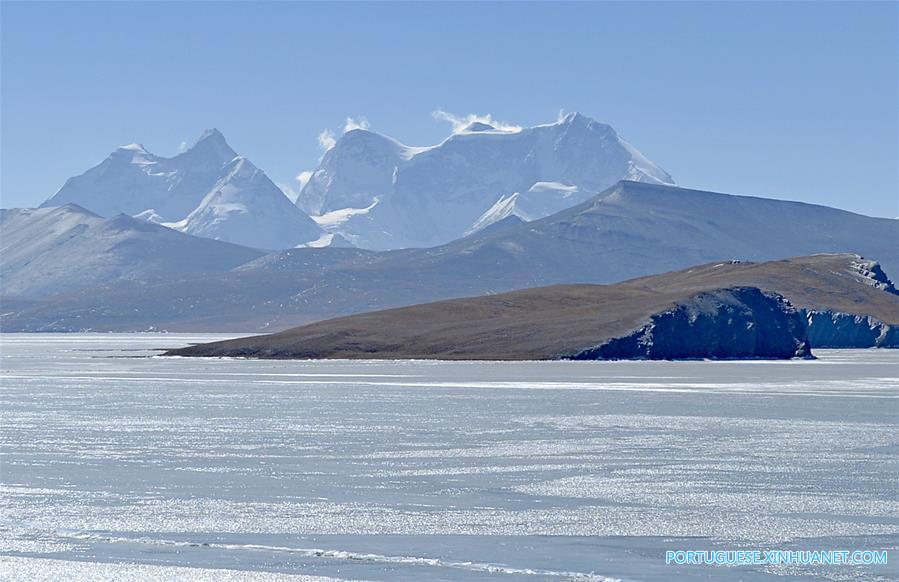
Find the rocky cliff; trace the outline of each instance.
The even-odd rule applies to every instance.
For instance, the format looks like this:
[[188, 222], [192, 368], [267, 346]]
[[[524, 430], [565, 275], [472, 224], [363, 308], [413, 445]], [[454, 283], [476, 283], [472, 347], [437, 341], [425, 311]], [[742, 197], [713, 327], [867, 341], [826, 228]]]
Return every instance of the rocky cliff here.
[[686, 270], [637, 279], [626, 283], [661, 290], [702, 291], [710, 288], [732, 286], [751, 286], [783, 295], [798, 309], [808, 325], [809, 341], [813, 347], [836, 348], [899, 347], [899, 293], [879, 263], [855, 254], [821, 254], [762, 263], [742, 262], [729, 262], [700, 265]]
[[699, 294], [671, 309], [653, 315], [648, 323], [627, 335], [609, 340], [597, 346], [572, 355], [571, 359], [680, 359], [701, 358], [722, 359], [811, 357], [811, 352], [804, 322], [800, 314], [780, 295], [763, 292], [756, 288], [742, 287]]
[[808, 333], [811, 344], [816, 347], [827, 348], [868, 348], [872, 347], [899, 348], [899, 326], [886, 323], [872, 316], [838, 312], [809, 310], [803, 312], [808, 324]]

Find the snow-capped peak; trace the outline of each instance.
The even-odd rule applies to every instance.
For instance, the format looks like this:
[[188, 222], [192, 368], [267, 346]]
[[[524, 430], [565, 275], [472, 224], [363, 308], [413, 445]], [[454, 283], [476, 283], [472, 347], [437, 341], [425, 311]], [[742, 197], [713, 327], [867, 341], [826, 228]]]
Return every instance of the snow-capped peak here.
[[487, 123], [480, 121], [473, 121], [461, 130], [462, 133], [469, 133], [489, 131], [496, 131], [496, 127]]
[[113, 164], [127, 164], [142, 165], [154, 164], [158, 161], [156, 156], [146, 150], [142, 144], [133, 143], [131, 144], [120, 146], [109, 155], [108, 160]]
[[116, 150], [121, 150], [133, 152], [144, 153], [148, 153], [144, 146], [141, 144], [135, 143], [126, 145], [120, 146]]
[[216, 128], [208, 128], [202, 132], [195, 142], [195, 145], [199, 143], [208, 140], [225, 142], [225, 139], [222, 133]]
[[389, 137], [363, 130], [348, 131], [325, 155], [295, 203], [310, 214], [348, 217], [324, 228], [339, 233], [361, 247], [378, 249], [438, 245], [514, 213], [518, 217], [536, 219], [583, 201], [623, 179], [673, 185], [672, 178], [619, 136], [612, 127], [594, 120], [576, 111], [547, 124], [525, 128], [492, 122], [489, 116], [456, 117], [442, 114], [454, 124], [453, 134], [435, 146], [412, 149]]
[[577, 111], [566, 113], [557, 123], [564, 124], [588, 124], [592, 122], [595, 123], [595, 120]]
[[296, 207], [268, 177], [245, 157], [237, 155], [217, 129], [205, 130], [189, 149], [171, 158], [155, 156], [137, 143], [119, 148], [102, 163], [81, 175], [70, 179], [44, 206], [54, 206], [73, 201], [105, 217], [124, 215], [136, 217], [141, 223], [159, 223], [191, 234], [260, 248], [283, 249], [317, 238], [322, 234], [318, 225]]
[[226, 165], [219, 180], [195, 209], [182, 220], [164, 224], [171, 228], [195, 235], [258, 248], [275, 249], [289, 248], [317, 238], [323, 233], [316, 223], [290, 202], [280, 189], [260, 170], [245, 157], [237, 156]]
[[197, 158], [201, 157], [208, 158], [218, 163], [225, 163], [235, 158], [237, 154], [230, 146], [223, 135], [219, 130], [212, 128], [204, 131], [191, 147], [177, 157]]
[[620, 139], [618, 134], [613, 127], [605, 123], [599, 122], [579, 112], [573, 112], [567, 114], [558, 121], [554, 125], [565, 128], [569, 130], [578, 130], [593, 131], [608, 135], [611, 139]]

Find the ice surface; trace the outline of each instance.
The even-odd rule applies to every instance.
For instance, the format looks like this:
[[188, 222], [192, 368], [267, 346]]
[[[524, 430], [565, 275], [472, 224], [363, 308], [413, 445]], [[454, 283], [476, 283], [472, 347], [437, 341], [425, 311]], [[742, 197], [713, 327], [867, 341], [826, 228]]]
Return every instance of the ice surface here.
[[[819, 361], [763, 362], [290, 362], [146, 357], [151, 347], [172, 347], [223, 335], [2, 335], [2, 459], [0, 579], [255, 579], [277, 574], [376, 580], [791, 580], [896, 580], [899, 388], [897, 351], [817, 351]], [[665, 549], [888, 549], [888, 567], [748, 568], [668, 567], [663, 559]]]

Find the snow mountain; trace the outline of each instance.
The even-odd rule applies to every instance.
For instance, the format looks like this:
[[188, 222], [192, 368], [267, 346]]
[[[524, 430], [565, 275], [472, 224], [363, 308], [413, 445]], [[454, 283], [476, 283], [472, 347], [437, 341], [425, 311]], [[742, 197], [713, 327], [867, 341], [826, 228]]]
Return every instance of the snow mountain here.
[[408, 147], [393, 139], [361, 128], [346, 132], [326, 154], [297, 198], [297, 205], [312, 216], [326, 231], [338, 233], [359, 247], [377, 249], [436, 246], [477, 231], [513, 214], [526, 221], [541, 218], [587, 200], [620, 180], [672, 185], [672, 177], [620, 137], [613, 128], [575, 112], [554, 123], [516, 130], [500, 129], [483, 122], [474, 122], [433, 147]]
[[57, 193], [41, 206], [50, 207], [73, 203], [106, 218], [123, 214], [162, 224], [189, 234], [263, 249], [285, 249], [319, 238], [323, 233], [316, 223], [294, 205], [270, 179], [247, 159], [236, 154], [218, 130], [205, 131], [193, 146], [179, 155], [169, 158], [154, 155], [138, 144], [120, 147], [101, 163], [83, 174], [69, 179]]

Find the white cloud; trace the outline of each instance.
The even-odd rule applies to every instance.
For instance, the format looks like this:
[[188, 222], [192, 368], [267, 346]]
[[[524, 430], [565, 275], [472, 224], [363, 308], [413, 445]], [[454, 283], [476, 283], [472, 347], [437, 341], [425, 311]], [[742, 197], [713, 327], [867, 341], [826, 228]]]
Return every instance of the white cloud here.
[[182, 153], [188, 150], [189, 146], [188, 142], [186, 141], [182, 141], [179, 146], [179, 150], [178, 148], [179, 153]]
[[312, 176], [314, 172], [312, 171], [303, 171], [296, 176], [296, 180], [299, 182], [299, 186], [300, 190], [308, 183]]
[[357, 129], [369, 130], [370, 124], [367, 118], [363, 116], [361, 116], [357, 119], [347, 116], [343, 131], [345, 133]]
[[324, 129], [318, 136], [318, 140], [319, 146], [323, 151], [327, 151], [334, 147], [336, 143], [336, 138], [334, 132], [328, 129]]
[[[371, 124], [365, 116], [360, 116], [356, 118], [347, 116], [341, 134], [357, 129], [368, 130]], [[319, 146], [323, 151], [327, 151], [335, 146], [337, 141], [337, 135], [332, 129], [324, 129], [318, 136], [318, 140]]]
[[469, 114], [465, 116], [458, 116], [441, 109], [438, 109], [432, 112], [432, 116], [438, 120], [446, 121], [452, 124], [452, 128], [453, 133], [458, 133], [473, 122], [478, 122], [488, 124], [501, 131], [516, 132], [521, 131], [522, 127], [517, 125], [504, 122], [494, 119], [491, 114], [482, 115], [476, 114]]
[[279, 183], [278, 186], [283, 193], [291, 202], [295, 204], [300, 192], [299, 190], [294, 190], [289, 184]]
[[278, 186], [286, 196], [290, 199], [292, 203], [296, 203], [304, 187], [310, 180], [314, 172], [312, 171], [302, 171], [295, 177], [298, 182], [298, 186], [296, 189], [292, 188], [290, 184], [279, 183]]

